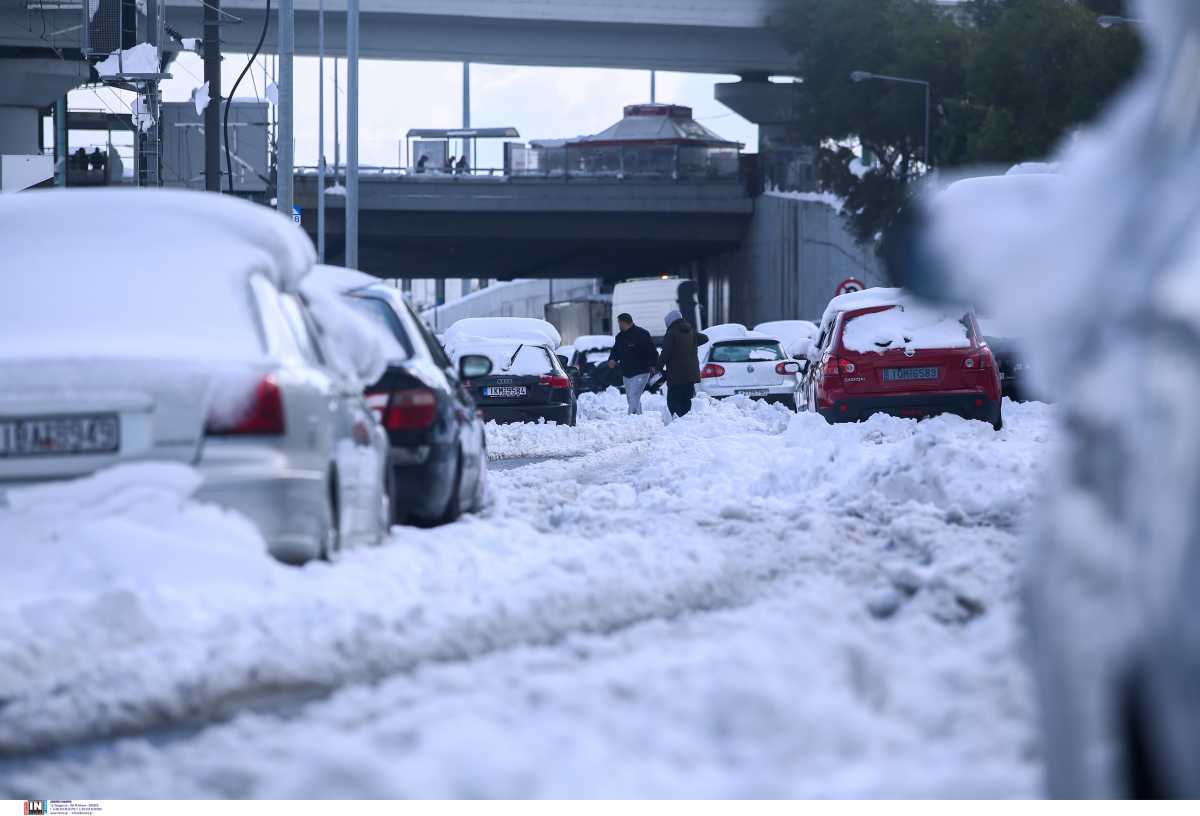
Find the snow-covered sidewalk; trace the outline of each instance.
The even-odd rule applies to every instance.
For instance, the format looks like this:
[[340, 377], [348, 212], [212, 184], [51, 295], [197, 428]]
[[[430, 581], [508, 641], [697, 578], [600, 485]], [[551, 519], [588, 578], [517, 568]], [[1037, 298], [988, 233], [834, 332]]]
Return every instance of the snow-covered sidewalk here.
[[24, 509], [0, 509], [5, 564], [24, 577], [0, 614], [0, 754], [0, 798], [53, 789], [63, 796], [903, 796], [1034, 795], [1037, 791], [1030, 694], [1018, 650], [1016, 587], [1021, 529], [1053, 429], [1051, 408], [1006, 404], [1006, 430], [945, 416], [919, 423], [886, 417], [843, 427], [748, 400], [700, 401], [690, 417], [667, 423], [653, 398], [644, 417], [624, 417], [624, 398], [612, 393], [583, 398], [580, 426], [488, 426], [494, 457], [564, 456], [492, 475], [494, 502], [484, 516], [435, 530], [396, 529], [388, 547], [350, 553], [340, 564], [284, 569], [254, 551], [254, 535], [241, 520], [189, 501], [186, 477], [128, 473], [99, 490], [68, 484]]

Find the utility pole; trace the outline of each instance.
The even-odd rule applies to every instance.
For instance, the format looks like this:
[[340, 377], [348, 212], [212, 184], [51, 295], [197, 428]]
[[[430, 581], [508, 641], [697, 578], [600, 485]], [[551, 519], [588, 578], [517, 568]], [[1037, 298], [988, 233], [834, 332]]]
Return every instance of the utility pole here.
[[65, 94], [56, 100], [54, 110], [55, 185], [55, 186], [66, 187], [67, 179], [69, 152], [67, 120], [68, 98]]
[[293, 209], [294, 158], [293, 153], [294, 126], [293, 83], [294, 30], [294, 9], [293, 0], [280, 0], [278, 24], [279, 36], [279, 120], [277, 152], [278, 156], [277, 183], [277, 209], [288, 217], [292, 217]]
[[340, 141], [339, 137], [340, 125], [339, 98], [340, 93], [339, 88], [339, 69], [338, 58], [335, 56], [333, 65], [334, 73], [334, 88], [333, 86], [334, 107], [334, 183], [339, 184], [340, 162]]
[[[470, 105], [470, 62], [463, 62], [462, 71], [462, 126], [464, 130], [471, 128]], [[463, 155], [465, 156], [468, 151], [466, 138], [463, 139]], [[471, 168], [475, 168], [475, 154], [470, 157], [470, 164]], [[470, 142], [474, 147], [474, 139]]]
[[359, 0], [347, 0], [347, 50], [348, 70], [347, 79], [348, 91], [347, 114], [347, 166], [345, 216], [345, 267], [358, 269], [359, 162], [358, 127], [359, 64]]
[[325, 51], [324, 38], [324, 0], [319, 0], [318, 17], [318, 157], [317, 213], [318, 258], [321, 263], [325, 263], [325, 166], [324, 143], [324, 60]]
[[650, 99], [651, 103], [656, 103], [656, 72], [653, 68], [650, 72]]
[[204, 22], [203, 51], [204, 79], [207, 84], [210, 101], [204, 112], [204, 146], [205, 190], [212, 192], [221, 192], [221, 159], [220, 154], [222, 90], [221, 81], [220, 17], [220, 0], [208, 0], [204, 4], [203, 18]]

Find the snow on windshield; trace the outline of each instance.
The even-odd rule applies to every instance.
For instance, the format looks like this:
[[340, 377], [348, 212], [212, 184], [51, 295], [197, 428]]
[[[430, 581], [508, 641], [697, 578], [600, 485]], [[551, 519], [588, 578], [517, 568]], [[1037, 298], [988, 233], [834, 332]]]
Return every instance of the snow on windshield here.
[[924, 349], [962, 348], [971, 346], [971, 338], [962, 314], [949, 313], [912, 302], [894, 306], [883, 311], [867, 313], [850, 318], [843, 327], [842, 344], [846, 349], [862, 353], [875, 352], [881, 353], [893, 348]]
[[412, 356], [411, 344], [398, 320], [389, 314], [389, 307], [383, 302], [375, 298], [352, 296], [345, 296], [344, 301], [360, 314], [364, 316], [377, 331], [378, 338], [389, 360], [394, 361], [405, 361]]

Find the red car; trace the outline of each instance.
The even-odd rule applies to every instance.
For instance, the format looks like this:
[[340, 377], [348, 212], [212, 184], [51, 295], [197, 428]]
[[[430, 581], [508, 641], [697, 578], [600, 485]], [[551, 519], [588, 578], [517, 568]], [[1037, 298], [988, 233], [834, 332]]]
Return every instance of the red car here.
[[876, 413], [918, 418], [947, 412], [988, 422], [998, 431], [1002, 426], [1002, 397], [998, 367], [972, 313], [957, 315], [934, 311], [894, 290], [876, 289], [834, 299], [822, 320], [821, 331], [808, 355], [810, 362], [803, 386], [806, 405], [832, 422], [856, 422]]

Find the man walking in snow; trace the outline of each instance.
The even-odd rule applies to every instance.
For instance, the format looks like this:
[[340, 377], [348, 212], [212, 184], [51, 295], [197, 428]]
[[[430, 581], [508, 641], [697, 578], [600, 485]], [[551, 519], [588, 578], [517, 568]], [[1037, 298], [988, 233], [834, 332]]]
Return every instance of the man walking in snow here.
[[697, 351], [698, 347], [708, 342], [708, 337], [702, 333], [695, 331], [678, 310], [673, 310], [664, 317], [667, 330], [658, 362], [660, 368], [664, 370], [668, 388], [667, 403], [672, 416], [682, 417], [690, 411], [691, 402], [695, 395], [695, 384], [700, 381], [699, 361]]
[[610, 369], [620, 367], [627, 398], [629, 414], [641, 414], [641, 396], [647, 384], [650, 374], [657, 362], [657, 353], [650, 335], [647, 330], [635, 324], [630, 314], [624, 312], [618, 316], [619, 333], [616, 335], [607, 365]]

